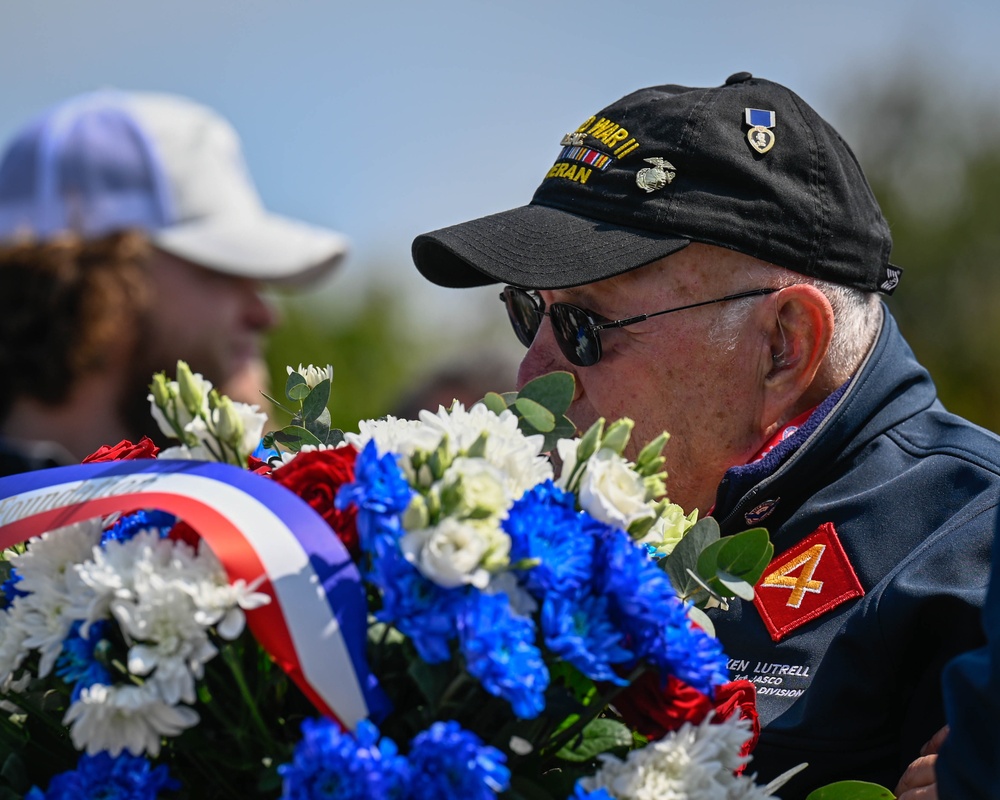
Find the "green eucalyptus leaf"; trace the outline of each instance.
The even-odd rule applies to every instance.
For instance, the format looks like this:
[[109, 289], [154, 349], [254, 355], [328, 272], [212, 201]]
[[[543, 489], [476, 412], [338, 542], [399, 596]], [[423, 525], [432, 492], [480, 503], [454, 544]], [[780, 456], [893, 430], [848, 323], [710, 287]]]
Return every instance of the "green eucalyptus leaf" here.
[[575, 425], [566, 417], [562, 417], [556, 420], [555, 428], [545, 434], [545, 439], [542, 446], [542, 451], [547, 452], [552, 451], [556, 446], [559, 439], [575, 437], [576, 431]]
[[285, 386], [285, 390], [286, 396], [290, 399], [299, 399], [292, 396], [292, 389], [297, 386], [307, 385], [305, 378], [300, 374], [293, 371], [288, 376]]
[[507, 409], [508, 405], [503, 396], [495, 392], [488, 392], [481, 401], [489, 410], [495, 414], [500, 414], [503, 410]]
[[329, 417], [326, 421], [320, 420], [313, 420], [305, 422], [305, 428], [317, 438], [320, 443], [325, 443], [330, 431]]
[[565, 414], [572, 402], [575, 391], [575, 379], [571, 373], [565, 372], [553, 372], [535, 378], [523, 386], [518, 394], [519, 399], [525, 398], [532, 400], [548, 409], [555, 416]]
[[746, 580], [752, 583], [756, 583], [770, 559], [773, 549], [770, 544], [768, 531], [763, 528], [755, 528], [725, 538], [718, 554], [717, 569]]
[[327, 406], [329, 402], [331, 390], [331, 381], [328, 379], [324, 379], [309, 391], [308, 395], [304, 398], [301, 412], [304, 419], [307, 421], [318, 419], [323, 412], [327, 410]]
[[345, 440], [344, 432], [339, 429], [331, 429], [328, 433], [324, 443], [329, 446], [334, 447], [338, 446]]
[[300, 384], [297, 384], [289, 389], [288, 395], [291, 400], [301, 403], [307, 398], [311, 390], [305, 382]]
[[514, 405], [516, 411], [536, 432], [545, 433], [555, 430], [556, 418], [543, 404], [523, 396], [518, 398]]
[[599, 754], [617, 748], [628, 748], [632, 746], [633, 739], [630, 729], [618, 721], [604, 718], [598, 718], [591, 721], [584, 729], [579, 737], [575, 738], [557, 753], [557, 757], [570, 761], [577, 762], [590, 761]]
[[843, 781], [825, 786], [813, 791], [807, 796], [806, 800], [894, 800], [895, 796], [891, 791], [879, 785], [861, 781]]
[[298, 426], [291, 425], [274, 432], [273, 437], [275, 442], [291, 447], [306, 445], [317, 445], [321, 444], [319, 439], [305, 428]]
[[710, 617], [701, 609], [693, 605], [688, 607], [687, 611], [687, 615], [690, 620], [704, 630], [709, 636], [714, 637], [715, 633], [714, 625]]
[[738, 577], [721, 570], [716, 574], [716, 579], [721, 585], [725, 587], [729, 594], [750, 602], [754, 600], [754, 590], [753, 585]]
[[676, 591], [684, 598], [696, 592], [699, 586], [692, 578], [689, 571], [698, 572], [698, 564], [700, 555], [707, 547], [720, 540], [720, 530], [717, 522], [710, 516], [698, 521], [681, 539], [670, 554], [660, 561], [661, 566], [666, 570]]

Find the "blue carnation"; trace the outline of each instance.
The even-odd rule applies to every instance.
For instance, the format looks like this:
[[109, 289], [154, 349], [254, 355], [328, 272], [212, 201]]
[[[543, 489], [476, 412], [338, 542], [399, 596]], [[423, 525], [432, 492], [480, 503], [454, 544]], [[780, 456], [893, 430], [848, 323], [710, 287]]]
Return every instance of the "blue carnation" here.
[[528, 570], [524, 578], [526, 587], [539, 599], [551, 591], [567, 593], [589, 583], [592, 570], [595, 534], [603, 526], [591, 517], [576, 510], [576, 497], [558, 488], [550, 480], [534, 487], [513, 504], [502, 527], [511, 537], [511, 559], [513, 563], [527, 559], [539, 561], [538, 565]]
[[544, 694], [549, 682], [549, 674], [541, 653], [535, 643], [535, 627], [530, 619], [513, 615], [507, 596], [503, 594], [491, 595], [473, 592], [468, 594], [457, 618], [461, 650], [466, 660], [466, 667], [470, 674], [477, 678], [489, 693], [507, 700], [516, 716], [523, 719], [535, 718], [543, 709], [545, 704]]
[[412, 640], [421, 658], [428, 663], [440, 663], [451, 659], [450, 644], [456, 637], [455, 607], [464, 590], [443, 588], [424, 577], [397, 549], [381, 548], [377, 554], [373, 554], [369, 578], [381, 589], [383, 606], [375, 615], [379, 620], [393, 625]]
[[568, 800], [616, 800], [605, 788], [601, 787], [591, 791], [585, 790], [579, 781], [574, 785], [574, 791]]
[[628, 684], [614, 672], [611, 665], [632, 660], [633, 654], [621, 646], [623, 635], [612, 623], [608, 613], [608, 601], [604, 596], [581, 594], [575, 595], [549, 595], [542, 604], [541, 624], [546, 647], [559, 657], [572, 664], [582, 673], [593, 680], [609, 681], [621, 685]]
[[4, 601], [4, 607], [9, 606], [18, 597], [28, 596], [28, 593], [17, 588], [17, 584], [24, 578], [12, 567], [8, 577], [0, 586], [0, 592], [2, 592]]
[[413, 800], [443, 800], [455, 797], [464, 800], [491, 800], [509, 787], [510, 777], [505, 755], [494, 747], [484, 744], [475, 734], [464, 730], [455, 721], [435, 722], [429, 729], [418, 734], [413, 740], [409, 757], [412, 772], [409, 797]]
[[109, 541], [129, 541], [142, 530], [157, 529], [162, 537], [166, 536], [176, 523], [176, 517], [171, 514], [157, 510], [140, 510], [122, 516], [107, 530], [102, 535], [101, 540], [102, 544]]
[[379, 741], [379, 731], [371, 722], [362, 719], [354, 734], [343, 731], [334, 723], [327, 719], [307, 720], [302, 723], [303, 737], [295, 749], [292, 762], [277, 767], [283, 781], [281, 800], [399, 800], [406, 797], [410, 771], [406, 758], [399, 755], [395, 743], [385, 737]]
[[89, 626], [86, 638], [81, 633], [81, 621], [75, 621], [62, 645], [62, 650], [56, 662], [56, 673], [68, 684], [74, 684], [71, 699], [75, 702], [79, 697], [83, 689], [95, 684], [110, 685], [111, 675], [99, 658], [99, 653], [108, 647], [107, 635], [110, 626], [106, 620], [99, 620]]
[[597, 578], [597, 590], [608, 597], [611, 618], [626, 636], [625, 644], [639, 658], [645, 659], [663, 672], [672, 674], [706, 694], [711, 694], [712, 687], [727, 681], [727, 661], [717, 640], [691, 624], [684, 603], [677, 597], [666, 573], [622, 531], [614, 531], [601, 540], [596, 562], [602, 565]]
[[79, 800], [83, 798], [99, 798], [103, 800], [156, 800], [162, 790], [172, 790], [180, 788], [180, 784], [170, 777], [168, 768], [162, 765], [153, 767], [145, 757], [132, 755], [127, 752], [113, 758], [106, 751], [93, 755], [82, 755], [75, 770], [61, 773], [52, 778], [47, 791], [43, 792], [34, 786], [24, 800]]
[[362, 548], [367, 552], [375, 551], [383, 539], [388, 538], [393, 544], [402, 531], [401, 515], [407, 508], [414, 492], [402, 472], [396, 460], [396, 456], [390, 453], [380, 457], [374, 440], [370, 440], [358, 456], [355, 463], [355, 480], [340, 487], [335, 503], [337, 508], [342, 510], [353, 504], [358, 508], [358, 514], [356, 523]]

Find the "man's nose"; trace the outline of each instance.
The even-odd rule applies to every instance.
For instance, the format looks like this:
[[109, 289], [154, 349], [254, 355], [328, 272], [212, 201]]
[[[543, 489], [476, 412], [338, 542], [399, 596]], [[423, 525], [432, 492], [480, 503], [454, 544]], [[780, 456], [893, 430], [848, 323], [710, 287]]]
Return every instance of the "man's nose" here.
[[553, 336], [550, 322], [547, 317], [543, 322], [526, 354], [522, 359], [518, 370], [517, 385], [518, 391], [531, 380], [547, 373], [560, 370], [572, 372], [575, 378], [575, 369], [564, 357]]

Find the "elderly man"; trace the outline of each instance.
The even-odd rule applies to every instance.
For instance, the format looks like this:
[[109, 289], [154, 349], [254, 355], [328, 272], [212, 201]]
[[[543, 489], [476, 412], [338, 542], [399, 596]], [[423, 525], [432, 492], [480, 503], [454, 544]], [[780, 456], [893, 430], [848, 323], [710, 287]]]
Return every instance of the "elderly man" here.
[[173, 369], [181, 358], [234, 398], [259, 404], [266, 379], [261, 340], [278, 319], [262, 292], [265, 285], [314, 283], [342, 260], [348, 246], [342, 235], [273, 214], [264, 208], [244, 162], [237, 133], [217, 112], [183, 97], [155, 93], [102, 91], [74, 97], [49, 109], [17, 131], [0, 157], [0, 294], [7, 305], [0, 324], [0, 366], [6, 385], [0, 404], [0, 475], [80, 460], [101, 446], [156, 433], [146, 402], [146, 389], [154, 372]]
[[714, 89], [670, 85], [641, 89], [606, 107], [561, 139], [561, 150], [529, 205], [416, 237], [412, 251], [417, 268], [432, 282], [451, 287], [506, 283], [501, 296], [515, 332], [528, 349], [519, 372], [521, 383], [549, 370], [568, 370], [576, 376], [577, 393], [569, 416], [583, 429], [597, 418], [633, 417], [637, 445], [667, 429], [671, 500], [713, 514], [727, 535], [755, 525], [767, 527], [777, 551], [749, 603], [737, 603], [714, 619], [734, 676], [754, 681], [764, 729], [750, 769], [766, 780], [804, 761], [811, 765], [780, 794], [788, 799], [836, 779], [867, 779], [891, 786], [943, 721], [939, 669], [948, 658], [983, 641], [979, 623], [1000, 484], [1000, 439], [943, 410], [927, 372], [917, 363], [879, 296], [893, 293], [902, 272], [890, 263], [889, 228], [852, 153], [834, 129], [789, 89], [741, 72]]

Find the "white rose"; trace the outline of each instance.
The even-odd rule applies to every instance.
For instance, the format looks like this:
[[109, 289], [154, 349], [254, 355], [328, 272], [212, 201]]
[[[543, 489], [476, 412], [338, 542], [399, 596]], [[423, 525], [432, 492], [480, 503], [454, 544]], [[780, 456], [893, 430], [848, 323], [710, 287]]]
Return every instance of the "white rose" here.
[[652, 516], [655, 512], [648, 504], [643, 479], [630, 467], [629, 462], [613, 451], [601, 449], [589, 459], [580, 483], [579, 500], [581, 507], [598, 520], [625, 530], [635, 521]]
[[442, 587], [451, 588], [469, 584], [481, 589], [488, 585], [490, 576], [484, 564], [496, 560], [503, 553], [509, 553], [510, 542], [508, 537], [492, 525], [460, 520], [452, 517], [447, 517], [435, 526], [407, 532], [400, 541], [400, 546], [405, 557], [427, 578]]

